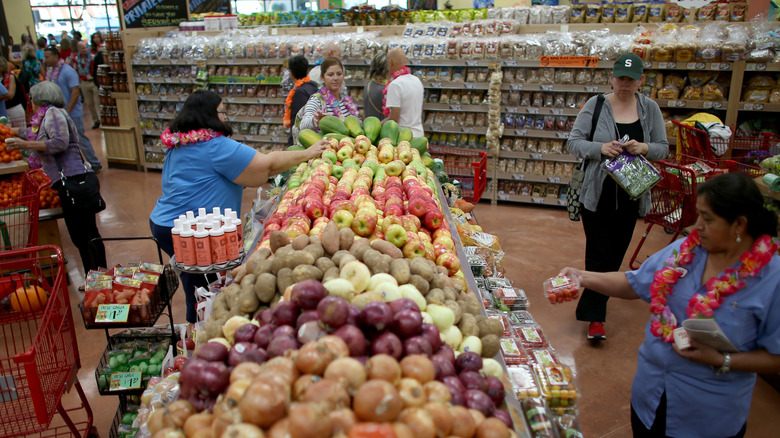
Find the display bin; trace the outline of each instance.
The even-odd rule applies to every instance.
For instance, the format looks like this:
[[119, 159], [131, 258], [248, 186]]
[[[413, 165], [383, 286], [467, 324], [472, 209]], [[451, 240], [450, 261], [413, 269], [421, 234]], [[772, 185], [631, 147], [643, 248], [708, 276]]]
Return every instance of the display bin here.
[[738, 158], [747, 156], [752, 151], [766, 151], [770, 156], [780, 154], [780, 135], [767, 132], [746, 131], [736, 130], [733, 135], [731, 140], [732, 156]]
[[138, 389], [122, 390], [117, 390], [113, 391], [109, 389], [110, 375], [101, 373], [102, 369], [109, 365], [109, 353], [119, 344], [130, 341], [147, 341], [155, 343], [167, 342], [169, 349], [172, 345], [175, 349], [175, 343], [170, 343], [174, 339], [179, 340], [178, 334], [165, 333], [153, 334], [137, 334], [123, 332], [110, 337], [99, 363], [94, 372], [98, 391], [102, 395], [141, 395], [145, 389], [150, 379], [161, 374], [159, 373], [151, 374], [142, 373], [142, 383]]
[[119, 397], [119, 404], [112, 423], [111, 428], [109, 431], [109, 438], [124, 438], [129, 435], [124, 433], [123, 428], [124, 426], [121, 422], [124, 415], [128, 412], [128, 408], [133, 404], [140, 404], [140, 401], [137, 396], [131, 396], [127, 397]]
[[20, 195], [6, 200], [0, 200], [0, 249], [5, 250], [19, 249], [37, 244], [40, 197], [41, 190], [51, 184], [50, 178], [40, 170], [29, 170], [22, 175], [22, 185]]
[[458, 179], [461, 183], [461, 194], [463, 199], [469, 202], [478, 202], [485, 190], [487, 179], [487, 153], [483, 151], [479, 151], [441, 146], [430, 146], [429, 151], [432, 157], [442, 159], [444, 166], [444, 171], [452, 178]]
[[148, 304], [140, 306], [139, 305], [131, 306], [127, 322], [125, 323], [96, 323], [95, 318], [98, 311], [98, 307], [85, 307], [82, 301], [79, 305], [86, 329], [107, 329], [137, 327], [149, 327], [153, 325], [164, 311], [173, 295], [178, 287], [178, 279], [173, 269], [170, 265], [165, 265], [163, 272], [160, 276], [158, 284], [151, 294], [150, 300]]

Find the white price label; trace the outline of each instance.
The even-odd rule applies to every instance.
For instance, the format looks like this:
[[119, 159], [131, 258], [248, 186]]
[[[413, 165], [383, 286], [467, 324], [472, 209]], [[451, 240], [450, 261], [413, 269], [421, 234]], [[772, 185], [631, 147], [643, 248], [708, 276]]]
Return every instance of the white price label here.
[[279, 142], [281, 141], [280, 137], [276, 136], [272, 136], [268, 139], [272, 142]]
[[470, 134], [474, 132], [474, 128], [472, 127], [462, 127], [462, 131], [463, 133]]
[[524, 84], [510, 84], [510, 90], [515, 91], [523, 90], [524, 88]]
[[512, 174], [512, 179], [521, 181], [525, 180], [525, 175], [523, 174]]
[[545, 199], [540, 197], [532, 197], [531, 199], [533, 203], [538, 204], [543, 204], [545, 203]]
[[230, 122], [235, 122], [237, 120], [235, 116], [226, 116], [226, 120]]
[[462, 111], [462, 105], [458, 104], [452, 104], [449, 106], [450, 110], [455, 111]]
[[688, 62], [687, 65], [687, 69], [692, 70], [696, 69], [700, 69], [704, 66], [697, 68], [697, 63], [693, 62]]
[[586, 92], [592, 92], [590, 93], [598, 92], [599, 88], [598, 86], [594, 85], [587, 85], [584, 87]]
[[258, 61], [258, 64], [262, 65], [266, 65], [268, 63], [267, 59], [261, 58], [260, 58], [256, 61]]
[[464, 87], [467, 89], [474, 89], [476, 88], [476, 84], [474, 83], [464, 83]]
[[668, 62], [659, 62], [658, 67], [658, 68], [663, 69], [668, 68]]
[[679, 100], [678, 102], [677, 100], [677, 105], [675, 105], [679, 108], [682, 108], [686, 106], [687, 104], [687, 102], [683, 100]]
[[722, 108], [723, 104], [722, 102], [718, 101], [717, 102], [713, 102], [712, 107], [716, 109]]
[[649, 61], [644, 63], [643, 65], [645, 69], [648, 69], [653, 67], [653, 63]]
[[442, 82], [441, 82], [435, 81], [437, 82], [430, 82], [430, 87], [435, 88], [441, 88], [442, 86]]
[[506, 60], [505, 62], [504, 60], [504, 65], [508, 67], [517, 67], [518, 64], [516, 60]]
[[508, 194], [502, 193], [497, 194], [498, 200], [505, 201], [509, 201], [510, 199], [510, 195]]
[[167, 117], [167, 114], [162, 112], [158, 113], [157, 114], [157, 118], [164, 119], [168, 118]]
[[547, 177], [548, 182], [556, 184], [560, 184], [561, 182], [561, 178], [557, 176], [551, 176]]
[[668, 62], [667, 65], [668, 68], [672, 69], [677, 68], [677, 66], [676, 62]]
[[713, 107], [713, 102], [709, 101], [705, 101], [704, 103], [703, 101], [702, 107], [705, 109], [709, 109]]
[[226, 97], [225, 100], [228, 103], [235, 103], [235, 98], [231, 97]]
[[183, 61], [179, 59], [171, 59], [169, 60], [170, 64], [174, 65], [179, 64]]
[[543, 153], [530, 153], [530, 158], [534, 160], [543, 160], [544, 158], [544, 157]]
[[528, 134], [528, 130], [526, 129], [516, 129], [515, 131], [515, 135], [518, 136], [527, 136]]
[[560, 206], [567, 206], [567, 200], [565, 199], [558, 199], [557, 201]]
[[561, 108], [553, 108], [550, 110], [551, 114], [556, 115], [563, 115], [563, 109]]
[[164, 82], [167, 83], [174, 83], [174, 78], [165, 78]]
[[563, 139], [568, 139], [570, 134], [571, 133], [567, 132], [557, 131], [556, 134], [557, 137]]
[[539, 114], [540, 112], [540, 108], [536, 107], [527, 107], [527, 113], [532, 114]]
[[226, 59], [225, 62], [226, 64], [231, 65], [235, 64], [235, 59], [229, 58], [231, 59]]
[[431, 125], [430, 128], [430, 130], [435, 132], [437, 131], [441, 131], [442, 127], [439, 125]]
[[478, 64], [479, 64], [477, 60], [466, 60], [465, 62], [466, 66], [472, 66], [470, 67], [478, 66]]
[[517, 113], [519, 112], [519, 108], [517, 107], [506, 107], [505, 110], [505, 112], [510, 113]]
[[729, 63], [720, 63], [720, 70], [731, 70], [731, 64]]
[[253, 141], [255, 140], [253, 135], [245, 135], [244, 138], [245, 141]]
[[676, 107], [677, 103], [677, 101], [673, 100], [668, 100], [666, 104], [666, 106], [671, 107]]
[[143, 130], [143, 134], [146, 135], [150, 136], [155, 135], [152, 130]]
[[765, 64], [748, 64], [748, 70], [763, 71], [764, 71], [767, 69], [767, 65]]
[[158, 97], [160, 101], [167, 101], [169, 100], [169, 96], [167, 95], [160, 95]]
[[258, 98], [258, 103], [261, 104], [267, 104], [268, 102], [267, 98], [260, 98], [259, 100]]
[[540, 87], [542, 91], [553, 91], [554, 89], [554, 85], [552, 84], [541, 84]]

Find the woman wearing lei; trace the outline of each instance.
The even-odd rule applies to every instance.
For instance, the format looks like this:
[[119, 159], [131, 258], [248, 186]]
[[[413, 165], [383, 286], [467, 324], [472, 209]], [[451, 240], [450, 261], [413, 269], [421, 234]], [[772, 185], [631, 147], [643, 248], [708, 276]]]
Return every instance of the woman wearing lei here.
[[307, 74], [309, 65], [307, 59], [301, 55], [289, 58], [288, 65], [291, 78], [296, 81], [285, 101], [283, 123], [286, 128], [290, 129], [290, 135], [288, 139], [288, 145], [292, 145], [295, 143], [293, 133], [292, 125], [295, 118], [300, 110], [308, 101], [311, 96], [318, 91], [318, 86], [316, 82], [311, 81]]
[[[283, 172], [300, 163], [320, 156], [325, 150], [325, 141], [319, 142], [304, 151], [280, 151], [263, 154], [248, 146], [231, 139], [232, 129], [225, 121], [225, 111], [220, 97], [212, 91], [198, 90], [189, 95], [181, 110], [160, 137], [167, 148], [162, 174], [162, 195], [157, 201], [150, 215], [150, 229], [163, 250], [170, 255], [174, 254], [171, 232], [175, 219], [189, 211], [205, 208], [210, 212], [214, 207], [227, 208], [240, 214], [242, 197], [244, 187], [258, 187], [267, 182], [270, 177]], [[186, 320], [191, 323], [196, 322], [195, 288], [206, 284], [206, 276], [182, 273], [181, 278], [187, 305]]]
[[319, 130], [319, 122], [322, 117], [330, 115], [343, 119], [350, 115], [358, 116], [358, 109], [343, 87], [344, 81], [344, 69], [340, 59], [333, 57], [325, 59], [321, 65], [323, 85], [318, 92], [311, 96], [304, 109], [300, 111], [296, 119], [294, 135], [297, 139], [297, 131], [304, 129]]
[[[712, 179], [699, 186], [696, 206], [698, 217], [694, 230], [684, 239], [679, 240], [652, 256], [637, 271], [601, 273], [565, 268], [560, 274], [580, 280], [580, 285], [612, 297], [643, 300], [650, 303], [651, 316], [645, 330], [645, 339], [639, 350], [638, 364], [631, 395], [632, 423], [635, 437], [744, 437], [757, 373], [780, 373], [780, 259], [778, 255], [777, 218], [763, 207], [763, 198], [754, 181], [743, 173], [729, 173]], [[691, 347], [680, 349], [675, 342], [673, 333], [686, 319], [713, 318], [736, 348], [736, 352], [723, 352], [691, 339]]]

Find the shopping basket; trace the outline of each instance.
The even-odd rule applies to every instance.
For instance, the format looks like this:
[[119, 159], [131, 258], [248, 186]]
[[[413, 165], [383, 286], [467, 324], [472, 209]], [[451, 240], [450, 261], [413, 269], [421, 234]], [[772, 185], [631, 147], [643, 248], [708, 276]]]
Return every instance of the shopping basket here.
[[738, 159], [755, 157], [760, 158], [764, 158], [780, 154], [780, 136], [772, 133], [764, 132], [748, 131], [736, 130], [731, 140], [732, 158]]
[[0, 250], [6, 250], [22, 248], [37, 244], [40, 197], [41, 190], [51, 184], [49, 177], [39, 169], [29, 171], [21, 175], [21, 181], [16, 180], [16, 175], [4, 181], [0, 184], [9, 186], [8, 189], [15, 190], [21, 195], [5, 199], [0, 199]]
[[[92, 430], [92, 412], [76, 376], [80, 363], [74, 323], [68, 293], [62, 251], [54, 246], [40, 246], [0, 252], [0, 284], [3, 290], [12, 290], [13, 295], [4, 300], [0, 312], [0, 351], [0, 437], [25, 436], [36, 434], [43, 436], [87, 436]], [[81, 403], [80, 407], [66, 410], [62, 404], [61, 397], [70, 386], [75, 384]], [[78, 411], [85, 413], [86, 420], [75, 424], [70, 416]], [[43, 296], [41, 290], [49, 295], [44, 307], [35, 305]], [[52, 423], [55, 411], [63, 418]]]
[[479, 151], [441, 146], [430, 146], [428, 150], [433, 158], [440, 158], [444, 164], [444, 171], [452, 178], [456, 179], [461, 182], [461, 194], [463, 199], [469, 202], [475, 203], [479, 201], [485, 189], [487, 180], [487, 153], [483, 151]]

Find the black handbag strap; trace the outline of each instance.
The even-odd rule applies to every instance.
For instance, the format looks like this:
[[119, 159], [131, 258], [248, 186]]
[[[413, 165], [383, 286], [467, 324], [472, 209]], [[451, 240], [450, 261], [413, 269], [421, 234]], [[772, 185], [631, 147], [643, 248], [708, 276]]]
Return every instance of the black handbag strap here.
[[[67, 148], [66, 150], [57, 154], [53, 154], [53, 157], [57, 166], [58, 171], [63, 179], [65, 178], [62, 167], [61, 156], [67, 152]], [[79, 147], [79, 157], [81, 160], [83, 166], [85, 162]], [[60, 112], [61, 111], [65, 112], [66, 120], [68, 119], [67, 114], [64, 109], [60, 108]], [[68, 132], [70, 136], [70, 125], [68, 122]]]
[[593, 141], [593, 140], [600, 115], [605, 100], [605, 96], [602, 94], [598, 94], [597, 99], [596, 106], [593, 113], [592, 121], [592, 125], [588, 141]]

